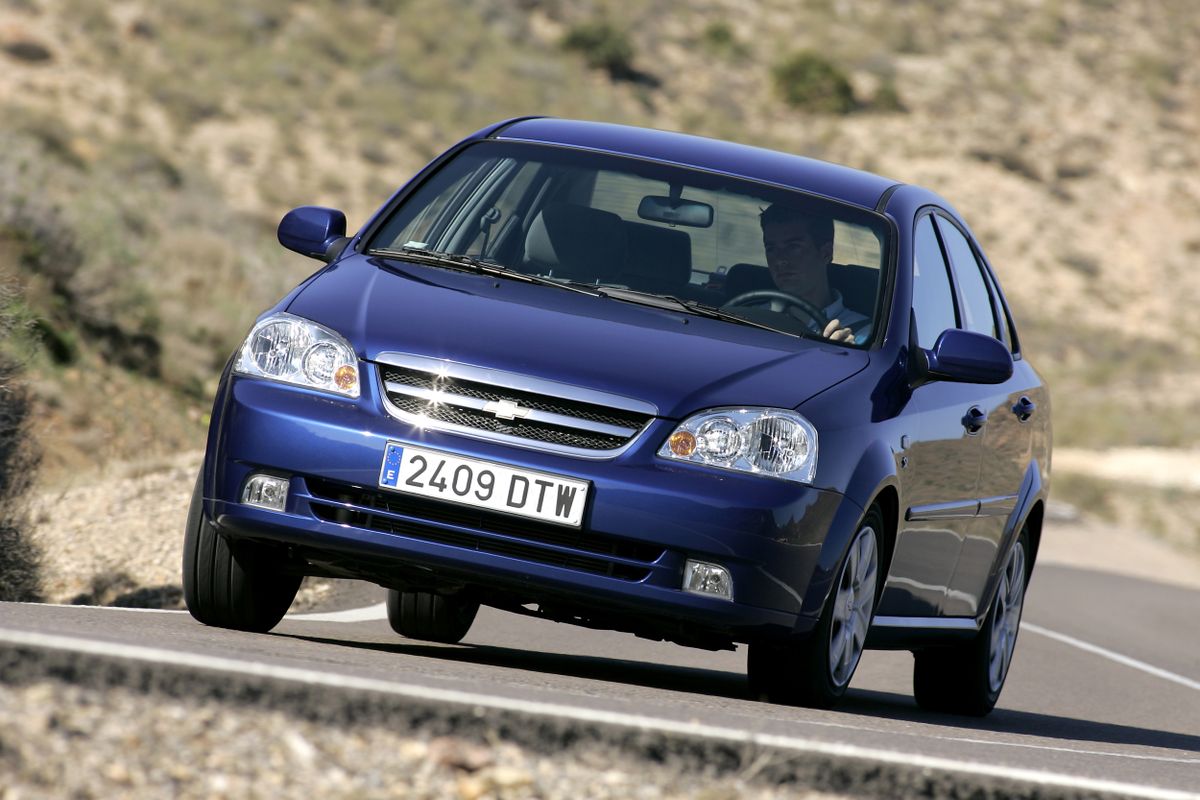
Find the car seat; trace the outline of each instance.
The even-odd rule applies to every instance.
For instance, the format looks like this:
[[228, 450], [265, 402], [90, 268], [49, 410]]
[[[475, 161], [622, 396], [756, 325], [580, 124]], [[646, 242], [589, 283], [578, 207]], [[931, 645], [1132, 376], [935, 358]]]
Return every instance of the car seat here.
[[534, 219], [526, 237], [524, 258], [525, 270], [587, 283], [619, 282], [619, 275], [625, 264], [627, 247], [625, 229], [619, 216], [610, 212], [574, 204], [557, 204], [544, 207]]
[[692, 275], [691, 238], [686, 232], [659, 226], [626, 221], [624, 225], [627, 236], [627, 258], [618, 282], [637, 290], [663, 294], [678, 295], [688, 284]]

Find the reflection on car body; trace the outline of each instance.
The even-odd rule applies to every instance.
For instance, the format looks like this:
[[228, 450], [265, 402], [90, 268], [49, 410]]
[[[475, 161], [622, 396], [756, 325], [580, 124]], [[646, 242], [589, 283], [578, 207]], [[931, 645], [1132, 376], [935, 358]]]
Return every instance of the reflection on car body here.
[[960, 215], [933, 192], [844, 167], [725, 142], [614, 125], [534, 118], [499, 123], [468, 138], [430, 163], [350, 239], [341, 212], [312, 206], [293, 210], [279, 226], [281, 244], [327, 264], [261, 316], [223, 373], [187, 525], [183, 582], [190, 612], [206, 624], [267, 631], [282, 618], [304, 574], [365, 579], [387, 587], [389, 620], [402, 635], [452, 643], [466, 635], [480, 604], [714, 650], [747, 643], [751, 692], [772, 700], [828, 706], [844, 694], [865, 646], [913, 650], [915, 696], [925, 708], [984, 715], [996, 703], [1010, 663], [1049, 488], [1049, 395], [1025, 356], [995, 274]]

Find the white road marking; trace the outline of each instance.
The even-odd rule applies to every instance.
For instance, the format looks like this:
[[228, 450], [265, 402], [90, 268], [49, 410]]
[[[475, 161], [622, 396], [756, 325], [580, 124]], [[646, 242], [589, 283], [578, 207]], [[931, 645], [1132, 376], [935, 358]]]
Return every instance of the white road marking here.
[[1029, 631], [1108, 659], [1121, 664], [1147, 673], [1166, 680], [1174, 682], [1194, 690], [1200, 691], [1200, 682], [1165, 670], [1135, 659], [1061, 633], [1050, 630], [1028, 622], [1021, 622], [1021, 628]]
[[[357, 622], [387, 619], [386, 604], [382, 603], [372, 606], [335, 612], [288, 614], [285, 618], [289, 620], [297, 620], [323, 622]], [[168, 609], [91, 605], [72, 605], [41, 603], [16, 603], [20, 605], [29, 605], [62, 608], [91, 609], [130, 612], [164, 614], [188, 614], [187, 609]]]
[[0, 628], [0, 642], [159, 664], [213, 670], [328, 687], [377, 692], [412, 699], [568, 719], [586, 723], [611, 725], [790, 750], [805, 753], [865, 760], [900, 766], [962, 773], [1098, 792], [1115, 793], [1150, 800], [1200, 800], [1200, 794], [1045, 771], [1003, 766], [780, 735], [758, 733], [692, 722], [681, 722], [626, 713], [579, 708], [556, 703], [523, 700], [367, 678], [318, 672], [313, 670], [147, 647]]
[[302, 614], [289, 614], [284, 618], [290, 620], [324, 622], [357, 622], [387, 619], [386, 603], [380, 603], [372, 606], [335, 612], [308, 613]]
[[1162, 762], [1200, 765], [1200, 759], [1194, 758], [1182, 758], [1134, 754], [1051, 746], [1047, 745], [963, 737], [955, 737], [925, 734], [915, 734], [923, 738], [971, 744], [992, 745], [1006, 747], [1026, 748], [1046, 751], [1129, 759]]
[[20, 602], [14, 602], [13, 605], [23, 605], [60, 608], [83, 609], [98, 609], [110, 611], [168, 614], [187, 614], [185, 609], [167, 609], [114, 606], [84, 605]]

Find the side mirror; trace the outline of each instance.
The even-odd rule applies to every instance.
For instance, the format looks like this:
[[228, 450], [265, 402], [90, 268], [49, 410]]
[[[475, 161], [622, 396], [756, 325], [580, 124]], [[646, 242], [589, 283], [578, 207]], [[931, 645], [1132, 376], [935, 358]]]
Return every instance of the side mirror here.
[[349, 241], [346, 237], [346, 216], [339, 210], [315, 206], [303, 206], [289, 211], [280, 222], [277, 233], [278, 240], [285, 248], [328, 263], [338, 256]]
[[913, 387], [937, 380], [963, 383], [994, 384], [1003, 383], [1011, 377], [1014, 367], [1011, 353], [1005, 345], [993, 337], [980, 333], [958, 329], [948, 329], [939, 336], [932, 350], [915, 349]]

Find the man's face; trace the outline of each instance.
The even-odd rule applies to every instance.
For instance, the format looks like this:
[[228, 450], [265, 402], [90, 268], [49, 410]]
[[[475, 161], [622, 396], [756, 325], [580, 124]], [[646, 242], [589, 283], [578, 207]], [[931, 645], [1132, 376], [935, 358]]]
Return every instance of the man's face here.
[[790, 294], [817, 302], [822, 302], [828, 289], [826, 270], [832, 256], [830, 243], [821, 246], [817, 245], [802, 222], [798, 220], [765, 225], [763, 231], [764, 248], [768, 267], [773, 280], [779, 289]]

